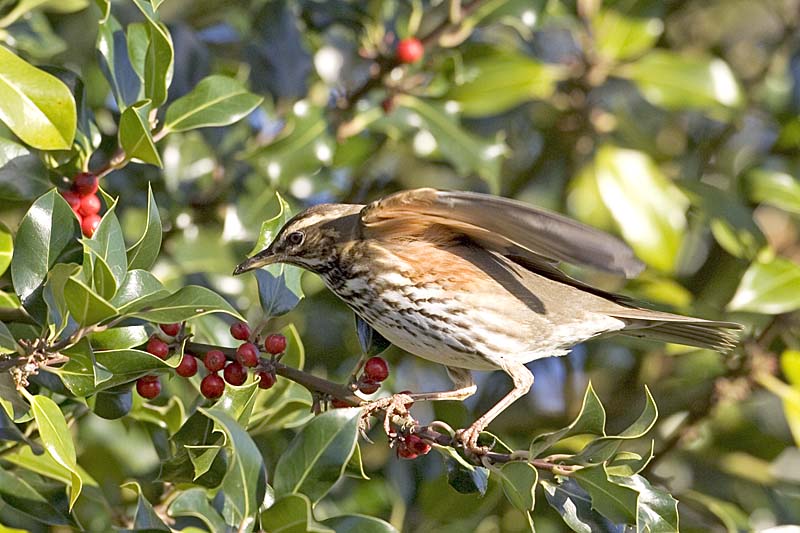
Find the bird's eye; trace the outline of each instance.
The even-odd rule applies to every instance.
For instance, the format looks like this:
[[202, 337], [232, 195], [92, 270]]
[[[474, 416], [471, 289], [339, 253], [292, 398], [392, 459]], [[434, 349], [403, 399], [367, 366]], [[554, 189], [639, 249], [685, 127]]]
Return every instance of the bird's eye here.
[[290, 245], [297, 246], [303, 243], [304, 238], [304, 234], [301, 232], [291, 232], [287, 237], [287, 241]]

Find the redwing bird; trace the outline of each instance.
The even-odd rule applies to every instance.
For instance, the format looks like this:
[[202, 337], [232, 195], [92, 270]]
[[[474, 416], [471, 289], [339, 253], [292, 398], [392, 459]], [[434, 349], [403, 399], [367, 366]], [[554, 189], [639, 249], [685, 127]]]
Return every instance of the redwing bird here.
[[313, 206], [288, 221], [271, 244], [235, 268], [234, 275], [275, 263], [293, 264], [321, 275], [326, 285], [374, 329], [404, 351], [447, 366], [455, 390], [411, 395], [414, 400], [461, 400], [476, 392], [469, 370], [502, 370], [513, 379], [513, 390], [459, 435], [466, 449], [478, 453], [478, 434], [507, 407], [530, 390], [534, 378], [524, 364], [536, 359], [566, 354], [573, 345], [611, 332], [724, 351], [735, 345], [739, 324], [705, 320], [645, 309], [625, 297], [600, 290], [566, 275], [557, 266], [562, 261], [632, 278], [644, 268], [631, 249], [613, 236], [565, 217], [509, 199], [470, 192], [449, 192], [425, 188], [396, 193], [367, 205], [331, 204]]

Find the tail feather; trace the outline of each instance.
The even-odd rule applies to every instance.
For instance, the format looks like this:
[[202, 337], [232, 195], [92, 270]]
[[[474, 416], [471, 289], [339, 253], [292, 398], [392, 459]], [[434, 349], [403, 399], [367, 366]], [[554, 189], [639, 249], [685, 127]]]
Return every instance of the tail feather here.
[[628, 324], [620, 333], [628, 336], [651, 339], [725, 352], [729, 351], [738, 344], [741, 325], [733, 322], [713, 321], [638, 308], [624, 308], [618, 312], [608, 313], [615, 317], [625, 320]]

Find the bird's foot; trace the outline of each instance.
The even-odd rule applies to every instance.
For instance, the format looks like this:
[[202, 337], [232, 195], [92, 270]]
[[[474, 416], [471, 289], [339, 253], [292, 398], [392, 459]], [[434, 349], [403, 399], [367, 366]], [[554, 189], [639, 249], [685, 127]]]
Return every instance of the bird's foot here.
[[479, 458], [489, 452], [490, 448], [486, 446], [482, 446], [478, 444], [479, 437], [483, 428], [475, 426], [470, 426], [470, 427], [456, 431], [455, 437], [456, 441], [459, 442], [467, 454]]
[[391, 437], [396, 435], [391, 426], [391, 422], [396, 417], [403, 418], [403, 425], [411, 425], [416, 424], [416, 420], [410, 415], [409, 408], [413, 405], [414, 401], [412, 397], [406, 393], [398, 393], [390, 396], [362, 403], [363, 412], [361, 420], [359, 425], [362, 430], [362, 435], [369, 426], [369, 417], [374, 415], [379, 411], [384, 411], [384, 429], [387, 435]]

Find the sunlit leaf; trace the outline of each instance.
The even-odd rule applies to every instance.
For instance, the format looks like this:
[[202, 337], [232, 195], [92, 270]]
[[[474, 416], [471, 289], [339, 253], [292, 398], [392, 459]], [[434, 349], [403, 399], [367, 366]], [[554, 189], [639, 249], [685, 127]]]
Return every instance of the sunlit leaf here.
[[120, 309], [120, 313], [124, 313], [131, 309], [138, 309], [150, 302], [158, 300], [167, 296], [168, 292], [157, 278], [148, 271], [137, 269], [129, 271], [111, 302], [116, 307]]
[[716, 58], [683, 56], [671, 51], [658, 49], [651, 52], [634, 62], [625, 64], [617, 73], [632, 80], [639, 88], [647, 99], [656, 105], [671, 109], [697, 109], [714, 110], [722, 108], [738, 108], [744, 102], [739, 84], [727, 63]]
[[164, 129], [173, 132], [184, 131], [199, 128], [229, 125], [239, 120], [247, 115], [260, 104], [263, 98], [247, 91], [238, 81], [224, 76], [214, 75], [202, 79], [191, 92], [172, 103], [166, 113]]
[[123, 111], [120, 121], [118, 136], [120, 145], [125, 151], [127, 157], [137, 159], [161, 167], [162, 162], [153, 140], [150, 128], [149, 115], [152, 103], [148, 100], [142, 100], [131, 105]]
[[244, 321], [239, 313], [232, 308], [225, 299], [214, 292], [204, 287], [190, 285], [182, 288], [170, 295], [153, 301], [147, 300], [144, 306], [140, 303], [135, 306], [136, 311], [129, 311], [125, 314], [149, 321], [159, 323], [171, 323], [182, 322], [191, 318], [218, 312], [225, 313]]
[[66, 85], [55, 77], [29, 64], [4, 47], [0, 47], [0, 120], [4, 123], [24, 142], [32, 147], [44, 150], [66, 150], [72, 145], [77, 125], [77, 114], [75, 102], [72, 94]]
[[745, 183], [747, 187], [750, 200], [757, 203], [763, 203], [783, 209], [793, 214], [800, 215], [800, 181], [786, 172], [764, 169], [755, 169], [747, 174]]
[[72, 317], [82, 326], [97, 324], [117, 315], [117, 310], [106, 300], [85, 284], [80, 280], [73, 277], [67, 280], [64, 287], [64, 294], [68, 308]]
[[614, 9], [602, 9], [591, 19], [591, 24], [598, 54], [613, 60], [624, 60], [641, 54], [653, 47], [663, 31], [663, 23], [660, 19], [651, 17], [638, 17], [629, 15]]
[[603, 202], [616, 222], [620, 232], [639, 257], [651, 266], [666, 272], [672, 272], [677, 267], [679, 254], [687, 224], [686, 213], [689, 203], [688, 199], [661, 171], [653, 160], [645, 153], [606, 145], [597, 151], [593, 162], [582, 171], [592, 174], [596, 182]]
[[15, 244], [15, 251], [10, 268], [15, 291], [24, 305], [32, 304], [49, 271], [56, 263], [60, 255], [72, 240], [77, 228], [77, 222], [68, 204], [58, 194], [54, 189], [37, 199], [23, 218], [18, 229]]
[[13, 254], [13, 240], [11, 232], [4, 224], [0, 223], [0, 275], [2, 275], [8, 268], [11, 262]]
[[70, 508], [72, 508], [81, 492], [83, 482], [77, 467], [76, 453], [70, 432], [63, 414], [57, 404], [46, 396], [37, 395], [28, 397], [39, 430], [39, 434], [46, 451], [58, 464], [70, 473]]
[[561, 69], [556, 66], [543, 63], [521, 54], [514, 54], [505, 52], [484, 56], [471, 60], [467, 60], [460, 75], [463, 79], [461, 83], [454, 84], [444, 96], [446, 100], [456, 102], [460, 111], [466, 116], [482, 116], [502, 113], [526, 101], [549, 98], [553, 94], [557, 81], [564, 76]]
[[128, 268], [131, 270], [138, 269], [142, 269], [147, 270], [153, 265], [160, 251], [162, 239], [162, 225], [159, 212], [152, 191], [150, 184], [148, 182], [148, 203], [146, 224], [140, 238], [127, 251]]
[[733, 298], [728, 305], [729, 310], [740, 311], [748, 311], [767, 314], [778, 314], [787, 312], [800, 308], [800, 265], [784, 258], [776, 257], [769, 260], [753, 262], [745, 273]]

